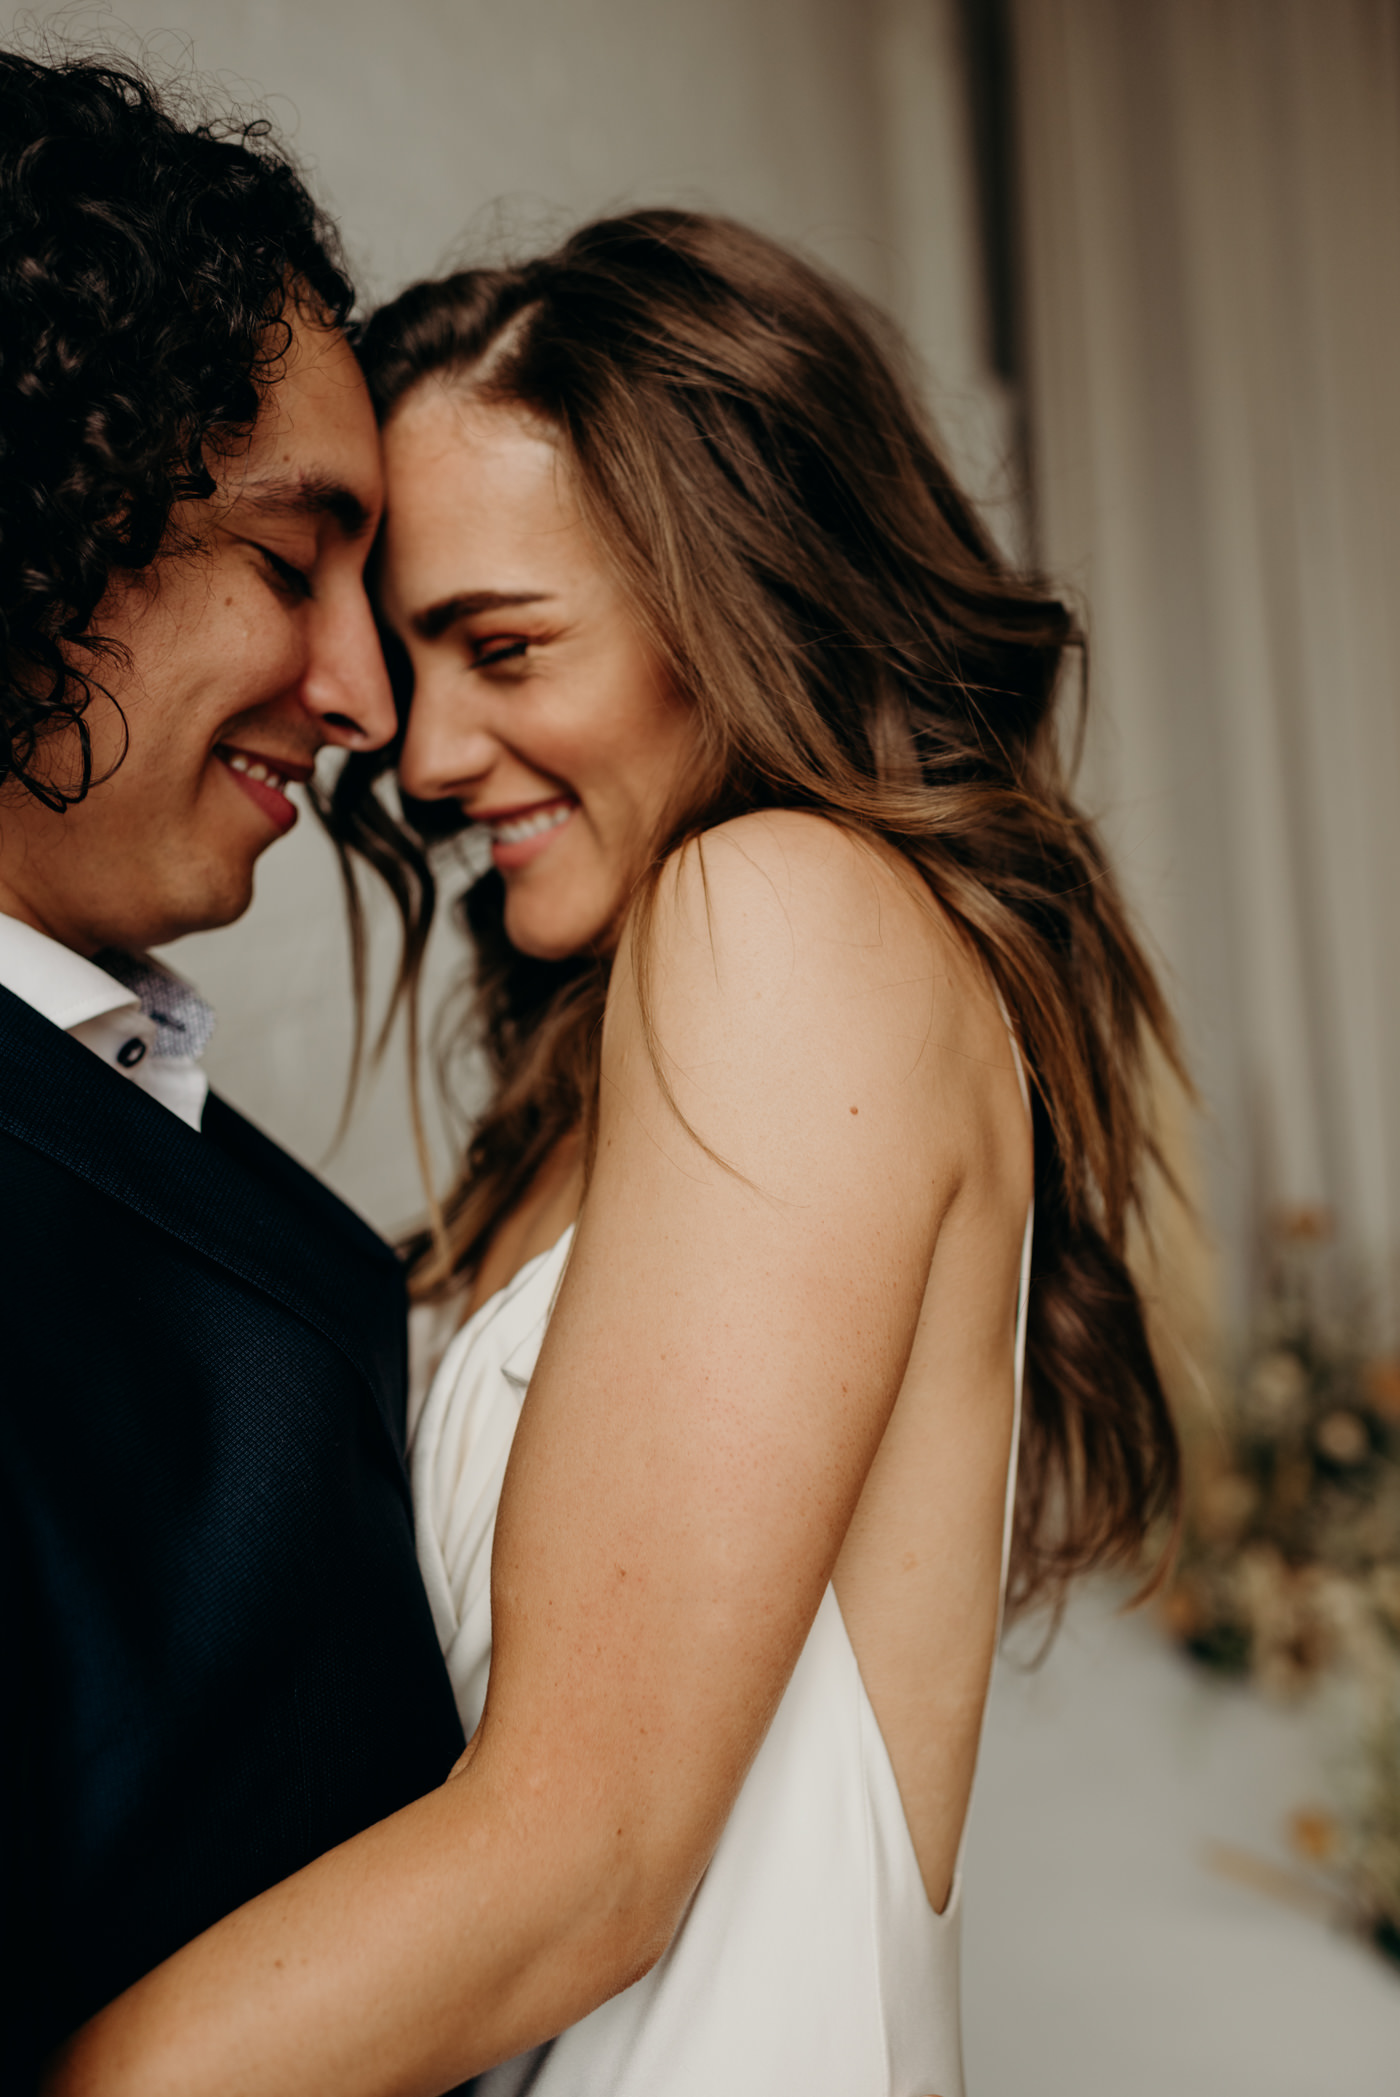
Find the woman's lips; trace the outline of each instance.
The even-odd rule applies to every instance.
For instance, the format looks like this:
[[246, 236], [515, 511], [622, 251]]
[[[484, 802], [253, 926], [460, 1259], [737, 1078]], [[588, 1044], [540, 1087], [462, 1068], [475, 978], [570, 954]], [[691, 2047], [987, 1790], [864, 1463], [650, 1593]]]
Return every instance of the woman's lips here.
[[280, 769], [275, 761], [223, 745], [216, 754], [235, 782], [275, 827], [279, 834], [286, 834], [298, 821], [298, 811], [284, 792], [289, 778], [301, 775], [307, 767]]
[[557, 799], [507, 814], [475, 819], [490, 834], [492, 863], [501, 871], [513, 871], [527, 865], [543, 853], [569, 821], [578, 804], [571, 799]]

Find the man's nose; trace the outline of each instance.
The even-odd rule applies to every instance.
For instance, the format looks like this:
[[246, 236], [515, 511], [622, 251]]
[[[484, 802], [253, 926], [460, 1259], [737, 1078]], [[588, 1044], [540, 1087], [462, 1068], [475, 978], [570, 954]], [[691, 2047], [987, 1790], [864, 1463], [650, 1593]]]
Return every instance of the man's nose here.
[[327, 741], [353, 750], [379, 749], [394, 737], [398, 724], [387, 670], [367, 596], [359, 587], [319, 606], [310, 659], [300, 693], [306, 708], [319, 722]]

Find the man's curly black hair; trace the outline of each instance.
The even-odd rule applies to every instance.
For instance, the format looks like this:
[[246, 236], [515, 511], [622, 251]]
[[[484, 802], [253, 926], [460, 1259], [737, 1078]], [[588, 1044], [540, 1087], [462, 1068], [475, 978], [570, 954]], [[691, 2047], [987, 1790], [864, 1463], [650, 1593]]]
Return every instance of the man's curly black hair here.
[[[353, 299], [333, 233], [262, 120], [179, 121], [144, 74], [123, 60], [68, 58], [54, 65], [0, 52], [0, 788], [12, 780], [58, 812], [84, 797], [94, 780], [85, 712], [116, 649], [92, 624], [110, 581], [147, 567], [165, 546], [174, 502], [215, 492], [210, 467], [249, 431], [289, 338], [288, 307], [329, 326], [344, 325]], [[58, 784], [44, 761], [44, 742], [62, 727], [75, 729], [76, 761]]]

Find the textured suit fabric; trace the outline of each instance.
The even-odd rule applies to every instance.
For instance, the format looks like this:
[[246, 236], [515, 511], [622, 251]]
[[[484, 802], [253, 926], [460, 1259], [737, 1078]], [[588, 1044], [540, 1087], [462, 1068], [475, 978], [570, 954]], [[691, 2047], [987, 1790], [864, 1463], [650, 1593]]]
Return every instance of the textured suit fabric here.
[[0, 2089], [32, 2088], [41, 2056], [88, 2014], [223, 1913], [443, 1780], [463, 1740], [416, 1566], [402, 1447], [405, 1367], [402, 1283], [395, 1258], [356, 1216], [216, 1097], [198, 1134], [9, 994], [0, 989], [0, 1889], [7, 1940], [0, 1958]]

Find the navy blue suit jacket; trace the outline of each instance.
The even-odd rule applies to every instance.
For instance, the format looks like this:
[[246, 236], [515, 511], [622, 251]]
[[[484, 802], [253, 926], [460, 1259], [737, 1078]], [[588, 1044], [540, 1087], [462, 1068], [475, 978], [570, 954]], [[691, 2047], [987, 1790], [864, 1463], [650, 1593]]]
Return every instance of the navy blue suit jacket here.
[[463, 1740], [416, 1565], [403, 1456], [405, 1335], [402, 1281], [396, 1258], [359, 1218], [216, 1096], [198, 1133], [0, 988], [0, 1903], [7, 1939], [0, 1957], [0, 2088], [31, 2089], [43, 2054], [105, 2001], [231, 1908], [443, 1780]]

